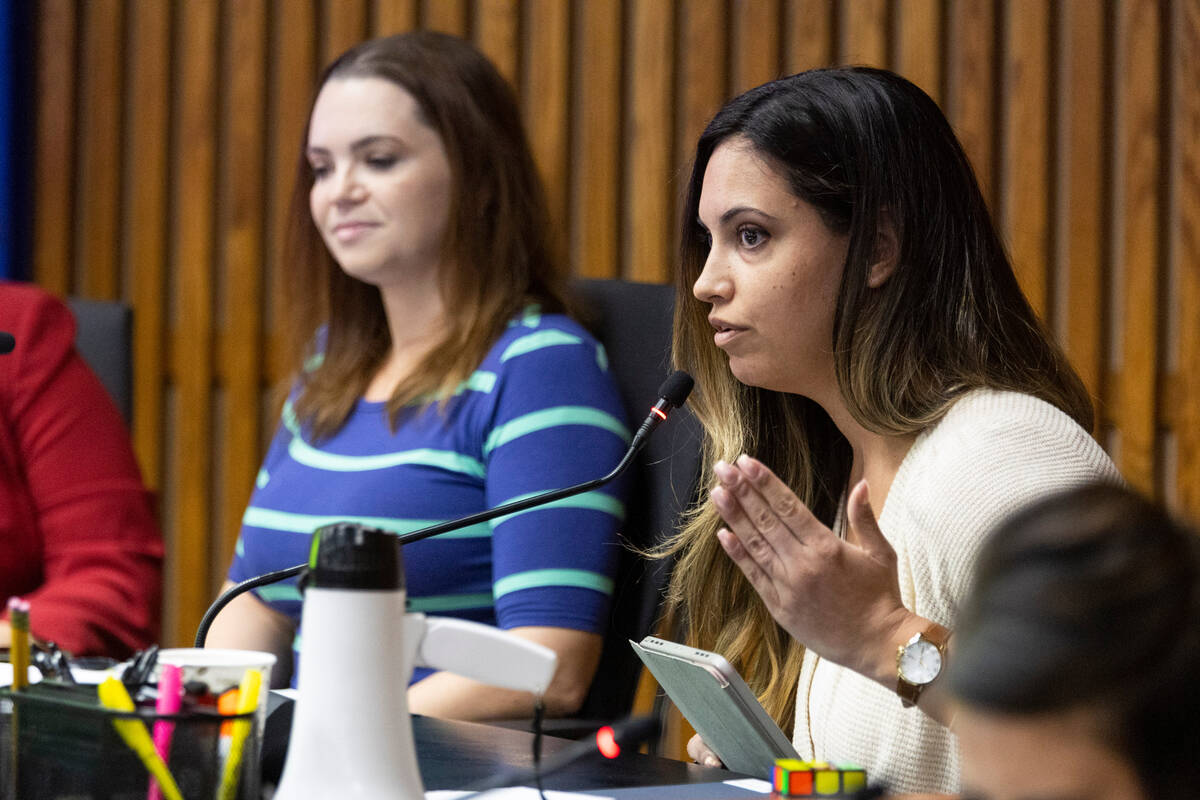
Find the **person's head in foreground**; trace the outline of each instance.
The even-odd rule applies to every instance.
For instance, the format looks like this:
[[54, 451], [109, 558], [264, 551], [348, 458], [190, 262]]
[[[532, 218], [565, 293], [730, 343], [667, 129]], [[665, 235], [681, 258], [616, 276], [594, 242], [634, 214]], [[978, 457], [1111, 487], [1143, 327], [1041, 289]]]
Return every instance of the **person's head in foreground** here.
[[1000, 526], [981, 551], [975, 587], [954, 641], [949, 677], [951, 688], [962, 704], [954, 726], [962, 749], [964, 790], [968, 796], [996, 800], [1180, 800], [1200, 794], [1200, 539], [1197, 534], [1130, 490], [1108, 486], [1090, 486], [1058, 495], [1023, 510]]

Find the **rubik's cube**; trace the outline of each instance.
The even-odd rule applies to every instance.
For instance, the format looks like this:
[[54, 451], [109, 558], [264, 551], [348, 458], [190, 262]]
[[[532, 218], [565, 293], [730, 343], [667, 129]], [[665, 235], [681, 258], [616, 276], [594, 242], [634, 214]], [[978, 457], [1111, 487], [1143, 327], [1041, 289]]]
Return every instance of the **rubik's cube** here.
[[795, 759], [777, 759], [773, 771], [773, 790], [779, 797], [845, 797], [866, 788], [866, 774], [863, 768], [848, 764], [833, 764], [821, 761], [803, 761]]

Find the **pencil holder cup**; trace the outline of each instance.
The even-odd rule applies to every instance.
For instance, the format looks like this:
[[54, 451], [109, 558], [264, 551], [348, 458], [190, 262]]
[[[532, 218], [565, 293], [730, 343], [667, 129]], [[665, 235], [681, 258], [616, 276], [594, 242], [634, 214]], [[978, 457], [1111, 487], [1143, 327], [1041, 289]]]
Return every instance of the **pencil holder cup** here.
[[[187, 702], [178, 713], [157, 713], [150, 707], [126, 713], [99, 705], [96, 685], [73, 686], [44, 682], [13, 692], [0, 692], [0, 798], [10, 800], [260, 800], [260, 759], [263, 712], [224, 713], [200, 703]], [[157, 768], [141, 743], [154, 752], [153, 734], [168, 725], [169, 741]], [[153, 775], [168, 775], [170, 785]], [[269, 681], [269, 665], [262, 684]]]

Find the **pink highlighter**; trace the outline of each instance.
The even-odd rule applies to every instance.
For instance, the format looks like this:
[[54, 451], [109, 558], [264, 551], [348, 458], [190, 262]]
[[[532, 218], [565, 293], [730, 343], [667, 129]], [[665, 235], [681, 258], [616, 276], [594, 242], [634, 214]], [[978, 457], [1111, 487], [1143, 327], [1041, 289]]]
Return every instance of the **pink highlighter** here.
[[[161, 664], [156, 709], [157, 714], [176, 714], [181, 710], [183, 693], [181, 668], [177, 665]], [[153, 728], [153, 741], [156, 750], [164, 762], [168, 761], [171, 740], [175, 723], [164, 720], [157, 720]], [[157, 782], [151, 778], [146, 800], [162, 800], [161, 790]]]

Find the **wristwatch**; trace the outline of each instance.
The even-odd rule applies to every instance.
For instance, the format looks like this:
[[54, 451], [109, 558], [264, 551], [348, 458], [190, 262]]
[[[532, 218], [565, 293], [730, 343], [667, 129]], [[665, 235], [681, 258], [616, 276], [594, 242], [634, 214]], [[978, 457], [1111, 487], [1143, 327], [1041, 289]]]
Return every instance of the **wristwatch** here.
[[904, 708], [909, 708], [917, 704], [918, 698], [925, 687], [938, 677], [943, 666], [945, 648], [950, 632], [943, 626], [931, 622], [925, 630], [916, 634], [897, 649], [897, 692]]

